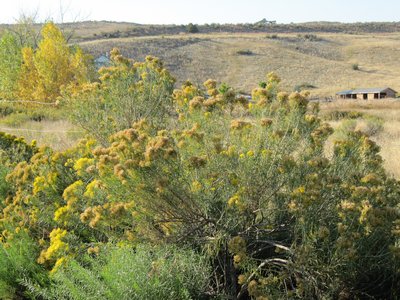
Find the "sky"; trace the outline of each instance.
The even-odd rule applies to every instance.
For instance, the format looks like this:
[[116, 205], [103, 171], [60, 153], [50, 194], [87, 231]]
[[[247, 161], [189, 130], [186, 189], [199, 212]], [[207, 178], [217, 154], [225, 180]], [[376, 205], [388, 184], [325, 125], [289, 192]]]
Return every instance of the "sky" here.
[[60, 15], [64, 15], [63, 22], [73, 21], [94, 20], [123, 21], [144, 24], [187, 24], [191, 22], [196, 24], [213, 23], [254, 23], [264, 18], [282, 23], [318, 21], [360, 22], [379, 21], [400, 21], [400, 0], [198, 0], [194, 1], [186, 0], [69, 0], [0, 0], [0, 23], [14, 23], [22, 13], [29, 15], [37, 11], [39, 12], [39, 21], [51, 19], [56, 22], [62, 21]]

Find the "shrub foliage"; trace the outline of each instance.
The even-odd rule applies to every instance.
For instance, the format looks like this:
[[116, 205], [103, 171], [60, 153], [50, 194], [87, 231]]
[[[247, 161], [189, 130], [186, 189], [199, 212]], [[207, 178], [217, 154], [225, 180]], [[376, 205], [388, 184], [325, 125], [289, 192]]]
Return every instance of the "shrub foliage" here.
[[163, 125], [170, 120], [166, 119], [171, 112], [172, 106], [171, 94], [173, 89], [174, 80], [158, 58], [148, 56], [144, 62], [135, 62], [122, 56], [117, 48], [111, 51], [112, 66], [103, 68], [99, 70], [100, 75], [99, 82], [84, 85], [82, 89], [77, 89], [76, 86], [71, 86], [66, 93], [66, 97], [71, 108], [73, 121], [88, 131], [102, 143], [107, 144], [110, 135], [120, 130], [130, 127], [134, 122], [144, 118], [150, 120], [157, 125]]
[[[220, 87], [215, 80], [205, 81], [203, 89], [188, 82], [172, 92], [173, 80], [157, 59], [148, 57], [144, 63], [134, 63], [113, 50], [114, 66], [101, 70], [101, 82], [67, 92], [75, 120], [95, 139], [88, 138], [75, 147], [62, 152], [42, 147], [6, 175], [9, 191], [1, 205], [0, 228], [2, 245], [7, 248], [22, 230], [37, 246], [36, 264], [49, 271], [50, 282], [37, 280], [25, 281], [26, 296], [50, 293], [68, 299], [80, 299], [78, 292], [89, 297], [101, 297], [129, 287], [133, 298], [149, 293], [155, 297], [170, 295], [177, 299], [225, 297], [233, 299], [328, 298], [395, 298], [399, 296], [399, 182], [385, 175], [377, 145], [360, 131], [347, 131], [334, 142], [332, 154], [328, 155], [325, 142], [333, 133], [332, 128], [318, 117], [318, 107], [309, 107], [306, 93], [284, 93], [279, 90], [279, 78], [273, 73], [267, 75], [265, 83], [253, 91], [251, 103], [226, 85]], [[182, 245], [191, 250], [179, 251], [166, 245]], [[155, 251], [142, 245], [160, 245]]]
[[196, 254], [190, 250], [179, 250], [175, 247], [156, 247], [145, 245], [140, 245], [134, 250], [127, 246], [120, 247], [110, 246], [102, 250], [98, 257], [91, 255], [81, 258], [82, 263], [75, 260], [69, 261], [63, 269], [53, 275], [53, 285], [47, 289], [41, 289], [34, 286], [30, 286], [34, 294], [45, 299], [52, 299], [57, 300], [64, 299], [75, 300], [98, 299], [139, 299], [198, 299], [202, 297], [209, 281], [209, 267], [204, 257]]

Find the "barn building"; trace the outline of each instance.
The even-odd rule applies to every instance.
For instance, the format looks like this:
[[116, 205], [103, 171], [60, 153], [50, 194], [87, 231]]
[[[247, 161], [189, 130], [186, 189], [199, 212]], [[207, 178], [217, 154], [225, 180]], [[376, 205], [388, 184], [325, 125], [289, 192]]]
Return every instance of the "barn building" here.
[[395, 98], [397, 92], [389, 87], [384, 87], [386, 88], [371, 88], [361, 89], [347, 90], [336, 93], [336, 98], [343, 99], [352, 99], [369, 100], [378, 99], [391, 98]]

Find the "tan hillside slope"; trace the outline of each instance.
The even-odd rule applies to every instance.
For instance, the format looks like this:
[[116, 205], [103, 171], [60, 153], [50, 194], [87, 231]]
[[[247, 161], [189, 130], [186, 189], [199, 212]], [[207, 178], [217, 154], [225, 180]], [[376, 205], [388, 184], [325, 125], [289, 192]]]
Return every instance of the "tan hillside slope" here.
[[185, 34], [165, 36], [137, 37], [98, 40], [87, 42], [81, 42], [81, 46], [96, 56], [109, 51], [114, 47], [120, 48], [124, 54], [138, 60], [143, 59], [145, 55], [154, 55], [160, 57], [178, 80], [180, 82], [189, 79], [196, 83], [201, 83], [209, 78], [214, 78], [247, 92], [254, 88], [254, 83], [262, 80], [267, 72], [276, 71], [283, 80], [282, 84], [286, 90], [292, 90], [298, 85], [310, 85], [316, 87], [311, 89], [313, 96], [333, 96], [336, 91], [350, 88], [388, 86], [400, 92], [400, 33], [372, 34], [366, 34], [318, 33], [306, 35], [288, 34], [269, 35], [258, 33], [245, 33], [235, 34], [231, 33], [219, 34], [197, 34], [193, 35]]

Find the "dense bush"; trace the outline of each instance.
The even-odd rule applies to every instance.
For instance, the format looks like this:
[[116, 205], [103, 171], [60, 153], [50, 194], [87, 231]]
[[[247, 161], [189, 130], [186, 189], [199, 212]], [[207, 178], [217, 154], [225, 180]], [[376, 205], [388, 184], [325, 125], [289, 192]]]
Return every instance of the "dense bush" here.
[[[37, 262], [49, 271], [54, 284], [24, 281], [29, 291], [74, 299], [74, 292], [90, 297], [99, 297], [119, 287], [120, 278], [117, 271], [109, 268], [117, 259], [118, 269], [130, 273], [121, 290], [132, 284], [133, 293], [163, 293], [150, 295], [157, 297], [172, 293], [183, 299], [204, 295], [237, 299], [291, 298], [295, 299], [350, 298], [395, 298], [399, 296], [399, 242], [400, 226], [398, 200], [400, 196], [400, 183], [386, 176], [377, 145], [359, 131], [347, 130], [334, 142], [332, 154], [326, 155], [326, 141], [334, 131], [319, 118], [317, 107], [308, 107], [307, 94], [295, 92], [290, 95], [279, 90], [279, 78], [272, 73], [268, 75], [263, 85], [253, 90], [251, 103], [226, 85], [218, 86], [215, 80], [206, 81], [203, 89], [188, 82], [168, 95], [174, 81], [156, 59], [150, 57], [143, 63], [134, 64], [113, 51], [115, 66], [102, 70], [103, 77], [99, 83], [68, 94], [77, 121], [98, 140], [84, 140], [75, 147], [60, 153], [43, 147], [19, 164], [6, 176], [10, 189], [0, 212], [0, 230], [4, 245], [21, 231], [26, 232], [37, 247]], [[148, 274], [148, 282], [143, 282], [144, 274], [164, 257], [163, 266], [154, 278]], [[170, 244], [192, 250], [166, 252]], [[204, 253], [213, 268], [208, 270], [206, 262], [202, 273], [203, 258]], [[144, 245], [160, 245], [162, 250], [148, 250]], [[131, 270], [133, 265], [140, 267], [137, 278]], [[103, 123], [97, 123], [96, 112]], [[94, 258], [85, 259], [86, 252]], [[196, 272], [187, 267], [194, 264]], [[209, 277], [213, 280], [206, 286]], [[142, 294], [131, 294], [140, 298]]]
[[362, 123], [358, 125], [356, 129], [368, 136], [372, 136], [382, 132], [383, 128], [383, 120], [380, 118], [375, 116], [371, 116], [367, 115], [369, 116], [365, 116]]
[[189, 23], [187, 26], [187, 31], [190, 33], [198, 33], [199, 31], [198, 27], [196, 27], [198, 26], [192, 23]]
[[113, 66], [100, 69], [100, 82], [85, 85], [82, 89], [77, 91], [75, 86], [71, 86], [66, 96], [71, 109], [71, 116], [73, 121], [89, 132], [104, 144], [108, 144], [108, 137], [119, 130], [130, 127], [134, 122], [144, 118], [153, 123], [162, 126], [169, 121], [168, 117], [172, 111], [172, 102], [171, 95], [175, 81], [164, 67], [160, 60], [149, 55], [144, 62], [135, 62], [122, 56], [118, 50], [114, 49], [111, 53], [111, 59]]
[[37, 150], [36, 143], [27, 144], [25, 140], [22, 138], [17, 137], [13, 135], [2, 132], [0, 132], [0, 161], [3, 167], [10, 166], [15, 166], [17, 163], [27, 161], [35, 154]]
[[311, 34], [308, 33], [304, 34], [298, 34], [298, 38], [301, 39], [305, 39], [303, 40], [314, 42], [321, 41], [322, 39], [316, 35], [315, 34]]
[[307, 90], [316, 88], [317, 87], [312, 84], [308, 83], [304, 83], [297, 85], [294, 87], [294, 89], [295, 92], [300, 92], [304, 90]]
[[270, 39], [277, 39], [280, 37], [276, 34], [270, 34], [265, 36], [267, 37], [265, 38]]
[[33, 296], [27, 288], [24, 283], [28, 281], [37, 285], [42, 286], [47, 285], [47, 275], [45, 269], [36, 263], [36, 258], [38, 254], [38, 246], [25, 232], [17, 230], [19, 231], [11, 237], [9, 237], [3, 233], [0, 240], [0, 299], [20, 299], [26, 297]]
[[244, 56], [248, 55], [247, 56], [255, 54], [250, 50], [248, 49], [240, 49], [242, 50], [238, 50], [237, 49], [236, 54], [241, 55], [246, 55]]
[[[365, 135], [370, 137], [375, 135], [379, 133], [383, 130], [383, 120], [378, 117], [355, 112], [352, 112], [346, 115], [349, 118], [343, 120], [340, 124], [336, 130], [336, 136], [341, 137], [348, 134], [348, 132], [358, 132]], [[330, 116], [335, 116], [335, 114], [331, 114]], [[338, 117], [343, 115], [339, 113]]]
[[28, 101], [15, 102], [11, 101], [0, 102], [0, 113], [1, 123], [12, 126], [17, 126], [21, 124], [26, 121], [35, 121], [39, 122], [45, 120], [59, 120], [65, 118], [65, 112], [61, 105], [45, 105]]
[[354, 63], [353, 65], [352, 63], [352, 69], [356, 71], [359, 71], [360, 70], [359, 65], [358, 63]]

